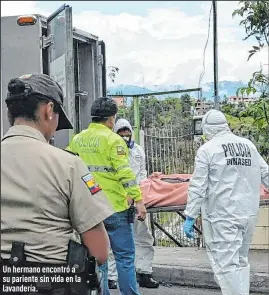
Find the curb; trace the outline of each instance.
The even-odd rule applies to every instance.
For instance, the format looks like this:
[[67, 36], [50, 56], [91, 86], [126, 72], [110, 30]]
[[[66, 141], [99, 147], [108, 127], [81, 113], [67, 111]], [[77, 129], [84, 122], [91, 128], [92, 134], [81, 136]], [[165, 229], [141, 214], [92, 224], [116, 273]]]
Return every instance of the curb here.
[[[200, 288], [215, 289], [219, 289], [219, 286], [216, 284], [212, 270], [208, 268], [196, 268], [178, 267], [166, 265], [159, 265], [155, 264], [153, 267], [154, 277], [161, 282], [168, 284]], [[269, 286], [269, 277], [267, 273], [251, 273], [250, 282], [250, 292], [263, 293], [268, 294]]]

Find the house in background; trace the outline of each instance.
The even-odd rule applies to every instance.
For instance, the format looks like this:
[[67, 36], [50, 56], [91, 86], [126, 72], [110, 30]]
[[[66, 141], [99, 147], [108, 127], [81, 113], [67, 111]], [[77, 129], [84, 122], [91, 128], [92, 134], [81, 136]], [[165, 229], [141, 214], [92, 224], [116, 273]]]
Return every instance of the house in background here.
[[113, 99], [117, 104], [118, 107], [124, 107], [126, 103], [125, 98], [126, 97], [120, 96], [116, 96], [118, 97], [113, 97]]
[[238, 105], [240, 103], [245, 103], [247, 105], [255, 102], [256, 100], [256, 98], [252, 97], [242, 97], [236, 96], [232, 96], [227, 98], [227, 103], [234, 104], [234, 105]]
[[194, 105], [195, 111], [195, 115], [203, 115], [207, 112], [213, 108], [213, 103], [212, 101], [198, 100], [200, 99], [196, 100]]

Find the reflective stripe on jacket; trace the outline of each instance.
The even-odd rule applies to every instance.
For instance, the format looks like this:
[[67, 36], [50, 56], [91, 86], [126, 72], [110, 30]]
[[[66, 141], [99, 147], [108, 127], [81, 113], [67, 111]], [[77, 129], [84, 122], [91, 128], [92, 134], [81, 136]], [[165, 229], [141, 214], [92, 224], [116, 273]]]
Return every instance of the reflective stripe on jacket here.
[[120, 212], [125, 210], [129, 207], [127, 201], [127, 195], [137, 201], [142, 200], [142, 196], [140, 188], [136, 182], [136, 178], [129, 164], [129, 153], [127, 145], [121, 137], [102, 124], [96, 123], [91, 123], [87, 129], [81, 132], [74, 137], [67, 149], [78, 154], [88, 167], [89, 170], [103, 190], [116, 212]]

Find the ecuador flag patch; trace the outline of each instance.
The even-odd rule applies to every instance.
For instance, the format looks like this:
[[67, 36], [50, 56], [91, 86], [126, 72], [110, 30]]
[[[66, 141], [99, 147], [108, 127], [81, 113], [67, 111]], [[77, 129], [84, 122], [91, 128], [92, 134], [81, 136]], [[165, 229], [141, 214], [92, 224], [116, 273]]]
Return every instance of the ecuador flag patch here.
[[86, 174], [86, 175], [82, 177], [82, 179], [87, 186], [91, 193], [93, 195], [102, 190], [101, 189], [101, 188], [95, 180], [93, 176], [90, 173]]

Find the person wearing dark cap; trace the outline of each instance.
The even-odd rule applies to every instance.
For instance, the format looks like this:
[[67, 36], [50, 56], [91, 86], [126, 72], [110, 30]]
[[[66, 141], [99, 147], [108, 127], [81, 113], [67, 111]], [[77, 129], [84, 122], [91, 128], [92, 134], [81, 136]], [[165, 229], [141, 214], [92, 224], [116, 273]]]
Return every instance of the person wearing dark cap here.
[[[115, 123], [115, 119], [118, 109], [116, 103], [110, 98], [103, 97], [94, 101], [91, 108], [92, 122], [88, 128], [75, 136], [67, 149], [78, 154], [84, 161], [100, 186], [106, 195], [113, 208], [115, 213], [104, 221], [105, 226], [109, 235], [111, 248], [115, 257], [118, 274], [118, 281], [121, 294], [128, 295], [136, 295], [140, 294], [137, 287], [135, 267], [135, 249], [133, 233], [133, 224], [134, 216], [127, 200], [132, 199], [135, 203], [137, 211], [137, 218], [144, 220], [146, 216], [146, 209], [143, 203], [141, 190], [136, 182], [136, 178], [129, 164], [129, 153], [128, 148], [124, 140], [117, 134], [112, 131]], [[107, 262], [102, 268], [104, 278], [103, 295], [109, 294], [107, 274]]]
[[[47, 75], [39, 74], [29, 74], [9, 81], [6, 102], [8, 110], [8, 115], [11, 126], [3, 138], [1, 144], [1, 265], [34, 266], [42, 268], [43, 265], [50, 267], [66, 266], [68, 247], [74, 231], [78, 232], [86, 249], [102, 264], [106, 261], [108, 256], [109, 240], [102, 221], [111, 216], [114, 212], [101, 188], [93, 185], [94, 179], [83, 162], [78, 156], [55, 147], [48, 143], [56, 130], [73, 128], [63, 108], [63, 93], [61, 87]], [[40, 294], [66, 294], [69, 284], [60, 285], [52, 282], [44, 285], [40, 284], [36, 286]], [[68, 290], [68, 294], [88, 294], [87, 285], [82, 283], [77, 291]]]

